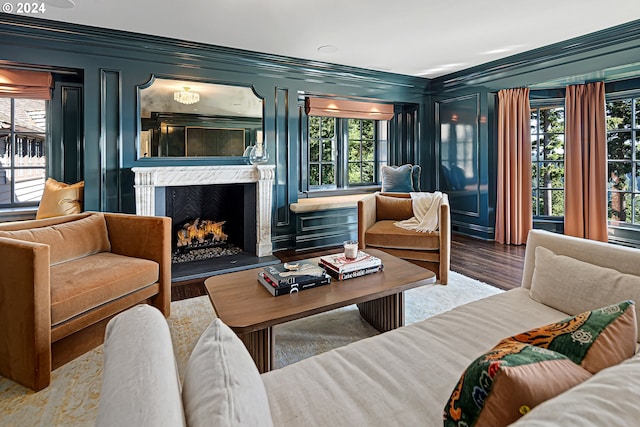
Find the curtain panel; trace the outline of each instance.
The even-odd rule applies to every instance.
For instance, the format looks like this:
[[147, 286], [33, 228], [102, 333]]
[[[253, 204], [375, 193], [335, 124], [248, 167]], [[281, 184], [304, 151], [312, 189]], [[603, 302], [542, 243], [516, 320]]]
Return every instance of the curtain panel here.
[[578, 237], [608, 242], [607, 219], [607, 160], [605, 106], [605, 86], [603, 82], [588, 83], [590, 84], [568, 86], [566, 91], [565, 120], [565, 215], [564, 226], [565, 234]]
[[505, 89], [498, 92], [498, 168], [497, 191], [496, 225], [495, 238], [499, 243], [517, 245], [526, 243], [528, 233], [532, 226], [532, 173], [529, 90], [528, 88]]
[[38, 99], [51, 100], [51, 89], [53, 86], [53, 77], [51, 73], [45, 72], [21, 70], [0, 69], [0, 97]]

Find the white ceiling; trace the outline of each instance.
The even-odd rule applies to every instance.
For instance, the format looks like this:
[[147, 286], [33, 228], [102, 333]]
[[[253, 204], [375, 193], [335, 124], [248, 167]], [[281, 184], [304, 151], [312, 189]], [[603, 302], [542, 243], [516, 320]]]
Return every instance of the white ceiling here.
[[[142, 33], [305, 59], [431, 78], [638, 19], [640, 15], [638, 0], [551, 0], [535, 1], [509, 0], [439, 0], [327, 0], [321, 1], [275, 0], [45, 0], [46, 11], [41, 18]], [[320, 46], [330, 46], [325, 52]]]

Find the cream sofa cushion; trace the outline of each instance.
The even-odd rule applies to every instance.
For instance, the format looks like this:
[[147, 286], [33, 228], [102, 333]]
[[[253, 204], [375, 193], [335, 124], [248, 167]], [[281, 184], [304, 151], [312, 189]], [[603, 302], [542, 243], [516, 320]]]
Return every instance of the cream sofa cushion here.
[[[168, 323], [158, 309], [142, 303], [116, 316], [108, 323], [105, 335], [104, 352], [103, 379], [96, 427], [129, 426], [156, 426], [177, 427], [186, 426], [182, 404], [180, 398], [180, 386]], [[132, 398], [132, 396], [144, 396], [140, 399]]]
[[261, 374], [268, 394], [273, 424], [280, 427], [317, 426], [437, 426], [442, 427], [443, 407], [462, 373], [471, 362], [505, 337], [539, 326], [566, 318], [567, 314], [535, 302], [530, 297], [527, 289], [518, 288], [479, 300], [419, 322], [338, 348], [281, 368]]
[[530, 297], [536, 301], [572, 315], [617, 303], [624, 300], [632, 300], [636, 303], [636, 320], [640, 330], [640, 316], [637, 311], [640, 304], [640, 276], [625, 274], [613, 269], [598, 266], [563, 255], [559, 255], [539, 245], [535, 250], [535, 263], [530, 292]]
[[273, 426], [266, 391], [256, 366], [244, 345], [232, 330], [219, 319], [215, 319], [199, 339], [191, 355], [187, 365], [182, 396], [188, 425], [193, 427], [204, 426]]

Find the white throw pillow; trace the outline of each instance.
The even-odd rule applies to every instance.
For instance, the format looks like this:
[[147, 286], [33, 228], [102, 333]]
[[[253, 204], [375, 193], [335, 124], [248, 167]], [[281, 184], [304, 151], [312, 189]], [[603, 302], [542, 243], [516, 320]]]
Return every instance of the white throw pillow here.
[[256, 366], [245, 346], [231, 329], [219, 319], [215, 319], [199, 339], [189, 359], [184, 380], [182, 394], [187, 424], [194, 427], [203, 426], [273, 426], [266, 390]]
[[633, 300], [636, 304], [636, 319], [640, 331], [640, 314], [637, 309], [640, 305], [640, 276], [622, 273], [614, 269], [602, 267], [562, 255], [558, 255], [546, 248], [539, 246], [535, 249], [535, 264], [530, 291], [530, 297], [536, 301], [572, 315], [609, 305], [625, 300]]

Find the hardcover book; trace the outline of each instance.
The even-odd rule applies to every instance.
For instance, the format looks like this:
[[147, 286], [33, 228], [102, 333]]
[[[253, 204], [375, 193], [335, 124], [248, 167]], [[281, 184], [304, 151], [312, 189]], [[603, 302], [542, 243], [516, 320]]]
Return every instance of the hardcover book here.
[[383, 264], [377, 266], [365, 268], [348, 272], [338, 272], [327, 268], [326, 271], [330, 276], [340, 281], [360, 277], [366, 275], [373, 274], [383, 270]]
[[331, 255], [328, 255], [320, 257], [320, 265], [338, 273], [343, 273], [375, 267], [383, 265], [381, 259], [366, 253], [362, 251], [358, 251], [356, 258], [352, 259], [346, 258], [343, 253]]
[[308, 261], [296, 261], [298, 262], [268, 266], [264, 268], [265, 277], [270, 280], [278, 286], [290, 286], [294, 284], [300, 285], [314, 282], [319, 279], [324, 278], [325, 274], [324, 270], [318, 266]]
[[295, 283], [290, 285], [276, 286], [275, 283], [269, 281], [264, 272], [260, 272], [258, 275], [258, 282], [264, 286], [273, 296], [279, 296], [289, 294], [316, 287], [326, 285], [331, 283], [331, 277], [324, 273], [322, 277], [316, 277], [315, 281], [302, 284]]

